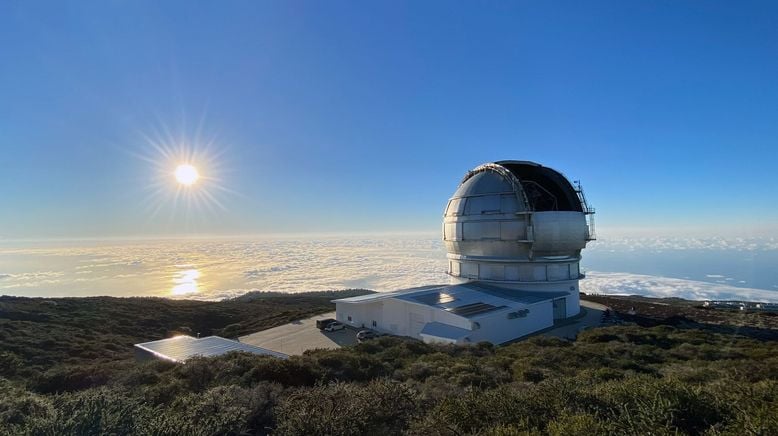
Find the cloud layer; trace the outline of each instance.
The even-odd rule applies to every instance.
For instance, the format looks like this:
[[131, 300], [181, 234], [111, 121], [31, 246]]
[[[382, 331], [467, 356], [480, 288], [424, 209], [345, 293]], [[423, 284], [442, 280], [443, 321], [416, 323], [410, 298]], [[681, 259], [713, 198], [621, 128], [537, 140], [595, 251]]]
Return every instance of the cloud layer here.
[[[35, 296], [76, 296], [99, 295], [134, 296], [161, 296], [183, 298], [218, 299], [237, 296], [252, 291], [300, 292], [358, 288], [386, 291], [447, 282], [445, 249], [438, 237], [382, 235], [373, 237], [316, 237], [294, 239], [284, 238], [248, 240], [182, 240], [119, 242], [108, 244], [85, 244], [66, 246], [36, 246], [0, 248], [0, 294]], [[603, 294], [633, 294], [694, 299], [738, 299], [776, 301], [778, 292], [741, 287], [745, 282], [714, 271], [706, 271], [708, 282], [614, 272], [587, 272], [588, 278], [581, 283], [582, 291]], [[618, 253], [639, 250], [722, 249], [752, 251], [778, 249], [775, 240], [726, 240], [711, 238], [682, 240], [650, 239], [601, 241], [587, 250], [606, 250]]]
[[627, 273], [616, 273], [588, 272], [586, 279], [581, 281], [579, 289], [588, 294], [623, 295], [638, 295], [662, 298], [676, 297], [691, 300], [740, 300], [778, 303], [778, 292], [766, 290], [738, 287], [724, 284]]
[[636, 238], [620, 237], [603, 237], [589, 244], [587, 250], [639, 251], [644, 250], [652, 250], [656, 251], [667, 250], [722, 250], [745, 251], [768, 250], [778, 250], [778, 237], [739, 237], [735, 238], [715, 237], [658, 237], [640, 237]]

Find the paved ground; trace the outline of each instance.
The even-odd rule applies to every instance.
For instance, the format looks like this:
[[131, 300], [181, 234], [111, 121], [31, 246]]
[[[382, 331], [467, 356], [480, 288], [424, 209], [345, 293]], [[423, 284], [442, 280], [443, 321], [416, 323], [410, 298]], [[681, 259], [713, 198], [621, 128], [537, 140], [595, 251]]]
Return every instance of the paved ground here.
[[347, 345], [356, 344], [356, 331], [348, 328], [330, 333], [317, 330], [315, 323], [316, 319], [335, 318], [335, 312], [330, 312], [306, 319], [295, 321], [289, 324], [254, 333], [249, 335], [240, 337], [238, 341], [251, 345], [257, 346], [290, 355], [300, 355], [306, 350], [320, 348], [332, 349]]
[[[292, 323], [240, 337], [239, 342], [264, 348], [289, 355], [301, 355], [305, 350], [321, 348], [334, 349], [343, 346], [357, 344], [356, 335], [357, 331], [349, 328], [331, 333], [320, 331], [315, 324], [316, 319], [335, 318], [335, 312], [330, 312], [306, 319], [292, 322]], [[550, 329], [537, 333], [539, 334], [573, 339], [581, 330], [599, 325], [606, 306], [602, 304], [581, 300], [581, 314], [575, 318], [567, 320]]]

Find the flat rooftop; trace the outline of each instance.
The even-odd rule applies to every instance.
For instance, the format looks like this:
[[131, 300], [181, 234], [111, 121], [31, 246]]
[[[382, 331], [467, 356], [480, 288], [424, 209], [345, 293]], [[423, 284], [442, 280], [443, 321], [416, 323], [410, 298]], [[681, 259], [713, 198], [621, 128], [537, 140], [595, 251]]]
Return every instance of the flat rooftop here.
[[470, 282], [463, 284], [430, 286], [386, 293], [372, 294], [336, 300], [337, 302], [352, 303], [367, 303], [390, 298], [397, 299], [417, 304], [425, 305], [440, 309], [468, 318], [478, 317], [492, 311], [529, 305], [558, 298], [566, 297], [569, 292], [542, 292], [506, 289], [482, 282]]
[[198, 356], [206, 357], [222, 355], [234, 351], [241, 351], [261, 355], [266, 355], [281, 358], [288, 358], [286, 354], [216, 336], [211, 336], [199, 338], [184, 335], [171, 338], [137, 344], [133, 345], [137, 350], [145, 352], [157, 358], [176, 362], [183, 362], [191, 357]]

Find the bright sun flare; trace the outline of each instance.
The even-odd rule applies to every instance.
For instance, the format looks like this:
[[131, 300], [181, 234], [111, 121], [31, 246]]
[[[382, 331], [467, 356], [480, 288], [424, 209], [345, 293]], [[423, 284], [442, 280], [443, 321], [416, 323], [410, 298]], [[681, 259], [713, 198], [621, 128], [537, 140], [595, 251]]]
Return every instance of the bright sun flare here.
[[178, 165], [175, 171], [175, 177], [178, 182], [179, 183], [186, 186], [190, 186], [194, 184], [199, 178], [199, 174], [196, 168], [189, 164], [182, 164]]

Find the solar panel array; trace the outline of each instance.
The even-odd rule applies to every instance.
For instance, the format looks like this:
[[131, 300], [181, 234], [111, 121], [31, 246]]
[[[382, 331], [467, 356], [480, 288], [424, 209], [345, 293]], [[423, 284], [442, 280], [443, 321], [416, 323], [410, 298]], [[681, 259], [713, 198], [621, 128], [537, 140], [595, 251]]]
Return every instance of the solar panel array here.
[[455, 314], [460, 316], [469, 317], [496, 310], [508, 307], [506, 306], [496, 306], [486, 303], [481, 302], [477, 302], [456, 307], [445, 309], [448, 311]]
[[177, 362], [181, 362], [195, 356], [202, 356], [204, 357], [222, 355], [232, 351], [242, 351], [255, 354], [266, 355], [283, 358], [288, 356], [280, 353], [216, 336], [212, 336], [201, 338], [194, 338], [190, 336], [179, 336], [177, 337], [139, 344], [135, 344], [135, 347], [160, 358]]

